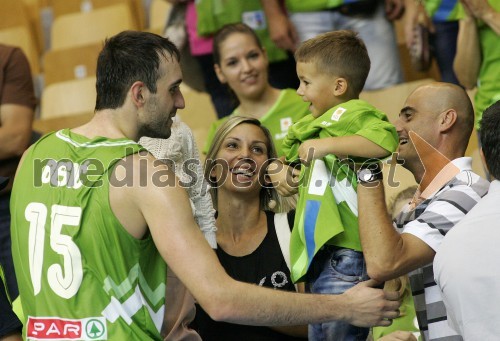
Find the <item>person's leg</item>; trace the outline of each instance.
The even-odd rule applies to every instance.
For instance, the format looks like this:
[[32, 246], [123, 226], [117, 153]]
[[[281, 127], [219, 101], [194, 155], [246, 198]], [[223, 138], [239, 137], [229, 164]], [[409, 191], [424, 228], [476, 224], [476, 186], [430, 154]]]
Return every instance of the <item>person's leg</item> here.
[[365, 43], [371, 62], [371, 69], [365, 84], [364, 90], [371, 90], [380, 89], [403, 82], [403, 77], [396, 37], [394, 28], [392, 23], [386, 19], [383, 2], [379, 2], [377, 9], [372, 15], [345, 15], [335, 12], [338, 17], [336, 21], [336, 29], [350, 29], [358, 32], [360, 37]]
[[12, 257], [10, 227], [10, 212], [9, 207], [10, 197], [10, 193], [0, 195], [0, 263], [3, 266], [6, 279], [6, 284], [10, 297], [15, 298], [18, 296], [18, 290]]
[[[366, 267], [362, 253], [353, 250], [330, 247], [323, 251], [319, 255], [318, 262], [315, 271], [319, 271], [318, 277], [310, 279], [310, 292], [317, 294], [340, 294], [362, 281], [367, 280]], [[369, 330], [368, 328], [362, 328], [354, 326], [342, 321], [332, 321], [334, 322], [309, 325], [309, 340], [314, 341], [322, 340], [329, 341], [341, 340], [346, 341], [353, 341], [366, 340]], [[313, 263], [317, 262], [315, 257]]]
[[195, 56], [195, 59], [199, 62], [203, 75], [206, 89], [210, 96], [218, 117], [219, 118], [227, 116], [233, 112], [237, 105], [237, 101], [234, 95], [231, 94], [229, 88], [223, 84], [222, 85], [215, 74], [214, 67], [213, 58], [211, 54]]
[[440, 71], [442, 81], [455, 84], [459, 84], [453, 69], [453, 63], [456, 52], [457, 45], [458, 25], [458, 21], [452, 21], [448, 22], [434, 22], [435, 32], [432, 36], [431, 42], [436, 60]]

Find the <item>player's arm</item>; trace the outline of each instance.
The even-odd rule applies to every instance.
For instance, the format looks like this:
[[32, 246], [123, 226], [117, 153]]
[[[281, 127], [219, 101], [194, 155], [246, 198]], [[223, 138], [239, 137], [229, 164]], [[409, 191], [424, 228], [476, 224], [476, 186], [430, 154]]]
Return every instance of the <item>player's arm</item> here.
[[[156, 172], [162, 172], [164, 178], [176, 176], [163, 165], [153, 168], [154, 157], [148, 156], [148, 171], [141, 173], [139, 162], [134, 163], [133, 174], [134, 185], [130, 187], [112, 188], [110, 192], [110, 198], [114, 212], [127, 229], [138, 238], [143, 237], [147, 225], [161, 255], [211, 317], [215, 320], [254, 325], [294, 325], [335, 320], [343, 320], [356, 325], [390, 325], [384, 318], [392, 318], [399, 314], [393, 310], [398, 308], [399, 302], [385, 300], [386, 298], [397, 299], [397, 295], [368, 287], [375, 283], [371, 282], [361, 284], [341, 295], [319, 295], [301, 294], [277, 291], [236, 281], [230, 278], [219, 263], [215, 254], [204, 239], [194, 221], [186, 192], [179, 186], [160, 187], [153, 179], [157, 178]], [[140, 186], [141, 175], [145, 184]]]
[[367, 271], [369, 276], [379, 281], [384, 281], [398, 277], [427, 264], [431, 262], [435, 255], [435, 251], [420, 239], [415, 236], [408, 233], [401, 234], [396, 231], [391, 222], [385, 202], [385, 197], [382, 182], [375, 182], [367, 185], [361, 183], [358, 187], [358, 196], [359, 228], [360, 238], [367, 267]]
[[299, 148], [299, 157], [307, 163], [315, 159], [322, 158], [329, 154], [333, 154], [340, 158], [343, 158], [347, 156], [355, 156], [367, 158], [382, 158], [388, 156], [390, 152], [366, 138], [358, 135], [349, 135], [351, 136], [331, 137], [307, 140], [302, 143]]
[[[299, 337], [306, 338], [308, 337], [308, 325], [303, 324], [305, 325], [291, 326], [287, 326], [283, 327], [281, 326], [275, 327], [271, 327], [272, 329], [277, 331], [283, 334], [295, 337]], [[297, 292], [301, 293], [305, 293], [305, 284], [306, 283], [302, 282], [296, 284], [297, 288]]]

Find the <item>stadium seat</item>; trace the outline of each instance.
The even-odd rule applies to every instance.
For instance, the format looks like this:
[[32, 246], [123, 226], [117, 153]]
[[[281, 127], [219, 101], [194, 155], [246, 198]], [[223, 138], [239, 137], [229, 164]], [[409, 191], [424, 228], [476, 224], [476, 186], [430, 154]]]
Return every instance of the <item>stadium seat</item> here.
[[42, 94], [41, 105], [41, 113], [40, 117], [44, 119], [61, 116], [75, 115], [83, 113], [93, 112], [95, 107], [96, 95], [95, 82], [96, 84], [96, 76], [86, 78], [51, 84], [45, 88]]
[[51, 30], [51, 48], [54, 50], [84, 45], [101, 42], [106, 38], [116, 34], [124, 30], [136, 30], [138, 27], [136, 21], [133, 16], [130, 7], [127, 3], [121, 3], [116, 5], [99, 8], [88, 12], [81, 12], [62, 15], [54, 20]]

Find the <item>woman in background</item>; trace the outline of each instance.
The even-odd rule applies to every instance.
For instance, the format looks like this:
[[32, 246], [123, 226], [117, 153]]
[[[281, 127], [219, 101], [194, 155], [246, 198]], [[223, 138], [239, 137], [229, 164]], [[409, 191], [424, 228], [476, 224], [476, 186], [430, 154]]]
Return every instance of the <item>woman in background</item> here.
[[[269, 129], [279, 156], [281, 155], [281, 142], [291, 125], [307, 114], [309, 110], [309, 103], [303, 102], [293, 89], [280, 90], [271, 86], [268, 80], [268, 68], [269, 64], [265, 49], [252, 29], [243, 23], [225, 25], [215, 34], [213, 44], [214, 68], [221, 83], [227, 84], [234, 94], [239, 104], [231, 115], [250, 117], [260, 120], [265, 127]], [[227, 116], [215, 122], [210, 129], [206, 144], [203, 152], [207, 152], [218, 126], [227, 120]]]

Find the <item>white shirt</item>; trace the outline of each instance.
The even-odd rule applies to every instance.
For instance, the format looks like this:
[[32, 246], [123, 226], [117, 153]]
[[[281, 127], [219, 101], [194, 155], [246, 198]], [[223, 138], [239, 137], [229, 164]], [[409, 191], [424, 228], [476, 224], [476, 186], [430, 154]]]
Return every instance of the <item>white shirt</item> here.
[[449, 324], [466, 340], [498, 340], [500, 336], [500, 315], [498, 310], [500, 306], [500, 181], [495, 180], [491, 183], [488, 194], [446, 235], [435, 257], [434, 264], [435, 280], [442, 292], [449, 318]]

